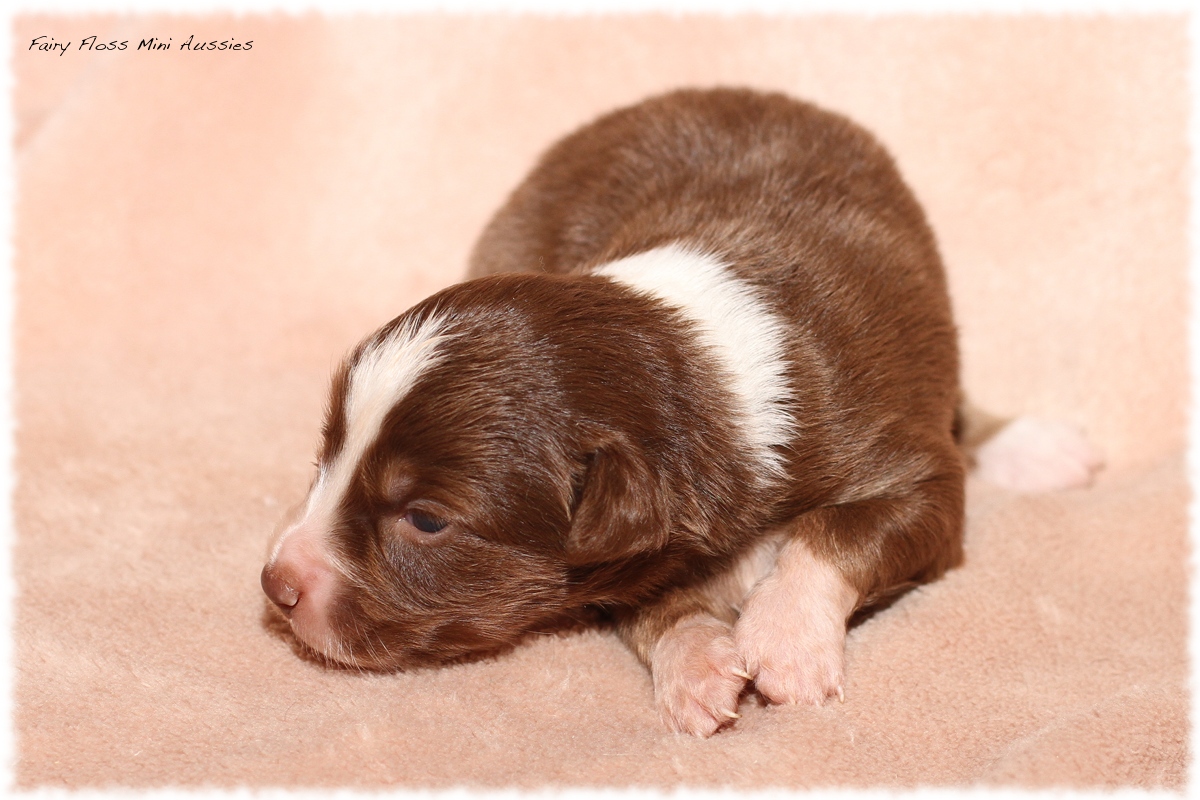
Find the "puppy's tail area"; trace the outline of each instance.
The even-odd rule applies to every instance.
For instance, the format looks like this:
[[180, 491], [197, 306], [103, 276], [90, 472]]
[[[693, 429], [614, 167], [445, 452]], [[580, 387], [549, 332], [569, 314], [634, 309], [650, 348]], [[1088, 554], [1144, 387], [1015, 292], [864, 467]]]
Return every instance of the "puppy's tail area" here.
[[975, 406], [964, 398], [955, 413], [954, 434], [967, 463], [982, 480], [1019, 492], [1041, 492], [1090, 486], [1095, 475], [1104, 465], [1103, 455], [1087, 438], [1081, 429], [1069, 423], [1026, 416], [1009, 419], [991, 414]]

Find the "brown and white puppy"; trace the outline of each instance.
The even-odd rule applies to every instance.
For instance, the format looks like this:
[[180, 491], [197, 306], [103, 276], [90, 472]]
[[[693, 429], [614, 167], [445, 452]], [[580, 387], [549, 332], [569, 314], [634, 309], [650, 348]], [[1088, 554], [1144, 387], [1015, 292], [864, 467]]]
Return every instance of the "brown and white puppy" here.
[[[261, 579], [266, 593], [287, 615], [297, 639], [330, 660], [379, 670], [438, 663], [511, 646], [527, 634], [603, 612], [651, 670], [661, 714], [670, 728], [707, 736], [733, 717], [748, 681], [771, 703], [817, 703], [842, 694], [845, 623], [855, 609], [942, 574], [961, 559], [964, 472], [956, 336], [939, 255], [924, 215], [886, 152], [869, 134], [844, 118], [777, 94], [718, 90], [675, 92], [605, 116], [554, 145], [490, 223], [473, 253], [471, 279], [422, 301], [358, 345], [335, 374], [315, 480], [306, 499], [276, 532]], [[1087, 452], [1053, 451], [1048, 485], [1088, 482], [1093, 465]], [[993, 471], [1028, 474], [1018, 447], [980, 455]]]

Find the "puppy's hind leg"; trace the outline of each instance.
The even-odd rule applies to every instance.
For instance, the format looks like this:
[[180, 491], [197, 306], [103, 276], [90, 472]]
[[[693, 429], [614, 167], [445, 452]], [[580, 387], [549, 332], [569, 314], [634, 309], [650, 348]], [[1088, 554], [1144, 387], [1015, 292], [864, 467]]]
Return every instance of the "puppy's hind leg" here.
[[735, 629], [735, 642], [760, 695], [771, 703], [822, 705], [829, 696], [844, 699], [844, 652], [847, 621], [854, 610], [914, 584], [935, 578], [961, 558], [962, 491], [960, 466], [941, 479], [917, 481], [907, 493], [811, 510], [792, 522], [790, 536], [772, 572], [750, 591]]
[[978, 447], [973, 455], [979, 478], [996, 485], [1021, 492], [1042, 492], [1086, 487], [1092, 483], [1094, 475], [1104, 464], [1104, 457], [1088, 440], [1079, 428], [1064, 422], [1025, 416], [1015, 419]]
[[967, 402], [962, 402], [956, 414], [956, 430], [959, 446], [979, 477], [992, 484], [1020, 492], [1039, 492], [1086, 487], [1092, 483], [1095, 475], [1104, 465], [1104, 457], [1078, 427], [1065, 422], [1029, 416], [1005, 419], [990, 414]]

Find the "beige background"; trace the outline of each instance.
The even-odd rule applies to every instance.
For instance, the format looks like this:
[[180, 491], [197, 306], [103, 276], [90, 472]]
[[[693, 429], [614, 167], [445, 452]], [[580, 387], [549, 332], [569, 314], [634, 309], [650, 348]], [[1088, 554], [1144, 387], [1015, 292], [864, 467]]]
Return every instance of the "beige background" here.
[[[16, 773], [20, 786], [302, 785], [403, 786], [675, 785], [756, 787], [961, 785], [1182, 786], [1187, 762], [1185, 481], [1184, 476], [1187, 165], [1186, 21], [1178, 17], [351, 17], [20, 17], [14, 24], [17, 312]], [[1035, 413], [1079, 421], [1108, 455], [1110, 467], [1092, 490], [1025, 498], [971, 483], [966, 566], [867, 621], [850, 635], [845, 706], [766, 709], [746, 701], [738, 728], [706, 741], [668, 736], [656, 720], [647, 674], [603, 631], [541, 640], [489, 661], [388, 677], [326, 670], [302, 660], [267, 626], [257, 577], [269, 529], [307, 483], [331, 366], [357, 339], [428, 293], [459, 278], [473, 237], [545, 145], [598, 113], [674, 86], [721, 84], [781, 89], [856, 117], [887, 143], [927, 209], [944, 251], [961, 328], [966, 388], [979, 403], [1003, 413]], [[251, 52], [135, 52], [140, 38], [185, 38], [254, 40]], [[131, 40], [127, 52], [77, 52], [79, 39]], [[63, 57], [23, 48], [41, 34], [73, 45]]]

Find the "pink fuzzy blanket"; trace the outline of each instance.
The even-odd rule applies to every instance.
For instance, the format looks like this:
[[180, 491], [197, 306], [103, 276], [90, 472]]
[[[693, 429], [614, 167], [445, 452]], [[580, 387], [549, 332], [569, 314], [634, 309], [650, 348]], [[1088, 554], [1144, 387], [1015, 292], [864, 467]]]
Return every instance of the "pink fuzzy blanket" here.
[[[18, 786], [676, 787], [997, 785], [1184, 788], [1188, 761], [1186, 381], [1188, 39], [1183, 17], [797, 17], [794, 16], [20, 17], [15, 21], [16, 221], [15, 769]], [[431, 291], [460, 278], [473, 237], [546, 144], [600, 112], [676, 86], [718, 84], [780, 89], [853, 116], [885, 141], [926, 207], [946, 259], [963, 340], [965, 386], [978, 404], [1001, 413], [1032, 413], [1081, 423], [1109, 463], [1093, 489], [1027, 497], [971, 482], [965, 565], [870, 618], [850, 633], [845, 705], [765, 708], [746, 701], [737, 727], [706, 741], [669, 735], [657, 721], [648, 674], [609, 632], [541, 638], [499, 658], [394, 676], [330, 670], [298, 658], [273, 628], [257, 581], [268, 532], [307, 484], [331, 366], [357, 339]]]

